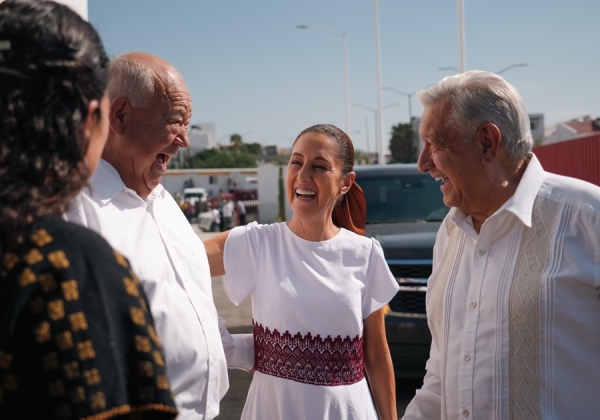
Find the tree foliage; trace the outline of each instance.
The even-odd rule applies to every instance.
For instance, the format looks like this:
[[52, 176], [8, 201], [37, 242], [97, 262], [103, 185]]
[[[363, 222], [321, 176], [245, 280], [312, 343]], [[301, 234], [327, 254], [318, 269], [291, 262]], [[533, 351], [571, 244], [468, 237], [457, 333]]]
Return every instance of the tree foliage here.
[[233, 150], [238, 151], [240, 151], [241, 148], [243, 143], [242, 136], [238, 134], [234, 134], [230, 136], [230, 142], [232, 145]]
[[391, 154], [391, 163], [412, 163], [417, 162], [418, 154], [418, 149], [417, 136], [414, 135], [411, 124], [400, 123], [392, 127], [392, 136], [390, 140], [389, 147]]

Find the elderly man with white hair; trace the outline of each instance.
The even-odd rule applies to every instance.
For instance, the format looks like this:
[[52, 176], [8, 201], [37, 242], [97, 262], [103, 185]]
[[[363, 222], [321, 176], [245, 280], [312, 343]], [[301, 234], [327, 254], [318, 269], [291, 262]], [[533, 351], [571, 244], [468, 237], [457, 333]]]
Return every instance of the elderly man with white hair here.
[[212, 419], [219, 414], [219, 403], [228, 388], [226, 355], [230, 367], [253, 367], [252, 334], [232, 338], [219, 320], [212, 296], [210, 271], [204, 247], [175, 201], [160, 183], [170, 160], [180, 149], [189, 147], [187, 132], [192, 110], [191, 98], [182, 76], [171, 64], [153, 55], [135, 52], [122, 55], [111, 62], [108, 90], [110, 105], [109, 119], [110, 125], [109, 137], [97, 170], [90, 182], [91, 188], [83, 191], [66, 215], [67, 220], [84, 225], [103, 235], [113, 247], [128, 257], [146, 292], [164, 350], [167, 372], [179, 413], [179, 419]]
[[478, 71], [471, 71], [445, 78], [434, 87], [417, 93], [424, 110], [420, 130], [424, 147], [419, 159], [419, 168], [440, 181], [445, 204], [452, 208], [438, 232], [434, 251], [433, 272], [429, 280], [427, 295], [428, 322], [433, 338], [424, 383], [406, 410], [404, 419], [597, 419], [600, 400], [599, 329], [600, 321], [600, 187], [578, 180], [545, 172], [533, 153], [529, 119], [523, 100], [514, 87], [495, 74]]

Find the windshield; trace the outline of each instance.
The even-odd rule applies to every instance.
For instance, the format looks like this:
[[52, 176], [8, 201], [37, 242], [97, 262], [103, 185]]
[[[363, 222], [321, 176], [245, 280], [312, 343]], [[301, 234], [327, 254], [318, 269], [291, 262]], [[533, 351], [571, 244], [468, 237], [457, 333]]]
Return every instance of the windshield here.
[[357, 179], [358, 183], [364, 192], [367, 206], [367, 224], [424, 221], [442, 221], [450, 209], [444, 205], [440, 188], [440, 182], [425, 174], [408, 174], [406, 175], [398, 175]]

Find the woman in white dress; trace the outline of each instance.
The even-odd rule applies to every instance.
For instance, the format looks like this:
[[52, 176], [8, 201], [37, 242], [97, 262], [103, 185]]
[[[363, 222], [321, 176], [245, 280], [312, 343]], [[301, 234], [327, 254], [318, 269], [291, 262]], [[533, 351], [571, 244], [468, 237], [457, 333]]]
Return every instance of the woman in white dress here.
[[[242, 415], [242, 419], [377, 419], [396, 419], [394, 375], [384, 330], [384, 308], [398, 290], [398, 285], [388, 268], [378, 241], [363, 236], [367, 209], [362, 191], [354, 182], [355, 174], [352, 170], [355, 152], [350, 137], [333, 125], [317, 125], [304, 130], [295, 141], [286, 176], [287, 197], [294, 215], [288, 222], [266, 225], [252, 224], [235, 228], [212, 238], [205, 243], [213, 276], [227, 274], [222, 278], [228, 297], [237, 305], [250, 294], [253, 308], [255, 372]], [[369, 379], [372, 397], [364, 375], [365, 370]]]

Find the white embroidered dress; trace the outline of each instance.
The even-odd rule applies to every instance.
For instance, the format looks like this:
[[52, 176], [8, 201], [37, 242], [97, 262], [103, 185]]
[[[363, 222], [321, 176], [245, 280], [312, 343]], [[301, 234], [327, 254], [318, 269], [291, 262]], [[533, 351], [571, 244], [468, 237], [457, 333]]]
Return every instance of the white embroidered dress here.
[[225, 244], [224, 263], [227, 274], [223, 279], [226, 292], [233, 303], [238, 304], [248, 295], [252, 295], [257, 370], [254, 375], [242, 416], [245, 419], [377, 419], [376, 414], [362, 369], [362, 350], [363, 320], [386, 304], [397, 293], [398, 285], [388, 268], [381, 247], [376, 240], [363, 237], [343, 229], [332, 239], [320, 242], [312, 242], [300, 238], [290, 231], [285, 223], [263, 225], [253, 224], [232, 229]]

